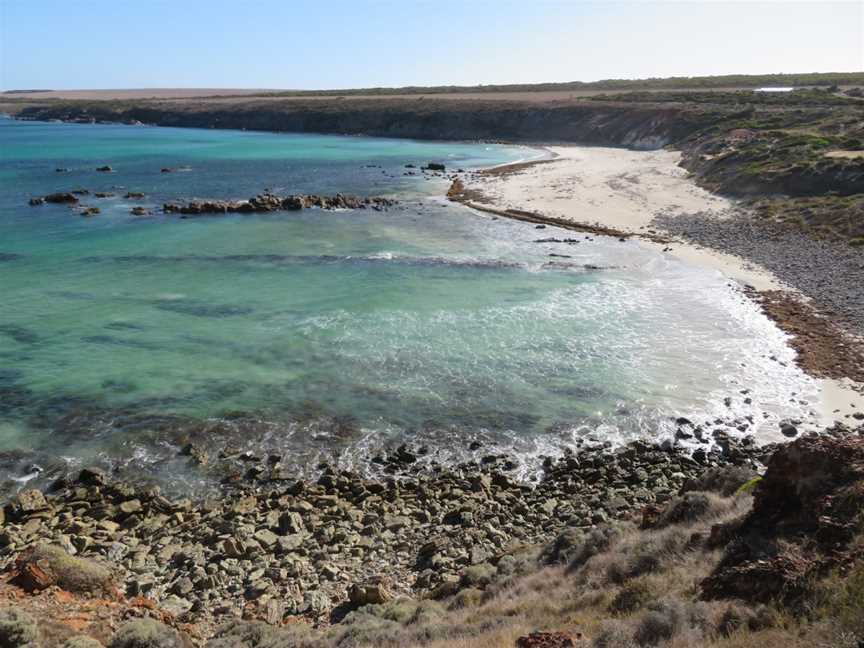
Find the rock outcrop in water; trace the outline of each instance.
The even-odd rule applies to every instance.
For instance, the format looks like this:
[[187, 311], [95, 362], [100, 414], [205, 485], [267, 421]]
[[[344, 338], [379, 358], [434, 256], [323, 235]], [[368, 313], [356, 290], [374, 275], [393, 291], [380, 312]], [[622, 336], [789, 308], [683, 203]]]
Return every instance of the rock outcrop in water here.
[[[265, 193], [246, 200], [193, 200], [186, 203], [171, 202], [163, 204], [162, 211], [167, 214], [179, 214], [184, 217], [189, 216], [234, 213], [264, 213], [282, 211], [295, 211], [311, 208], [318, 208], [327, 210], [346, 209], [368, 209], [380, 211], [397, 204], [396, 200], [383, 197], [359, 197], [341, 194], [326, 196], [297, 194], [284, 196]], [[48, 203], [67, 204], [72, 207], [78, 205], [79, 200], [75, 193], [83, 194], [90, 193], [84, 190], [73, 192], [59, 192], [40, 197], [30, 198], [29, 203], [32, 207]], [[82, 207], [78, 210], [84, 216], [91, 216], [101, 213], [98, 207]], [[125, 199], [143, 199], [145, 194], [138, 192], [126, 192]], [[133, 207], [131, 213], [135, 215], [146, 215], [150, 213], [143, 207]], [[96, 193], [97, 198], [110, 197], [114, 194]]]
[[279, 196], [272, 194], [262, 194], [246, 200], [240, 201], [216, 200], [194, 200], [184, 204], [170, 203], [163, 204], [163, 212], [185, 215], [200, 215], [230, 213], [263, 213], [281, 211], [295, 211], [315, 207], [331, 210], [336, 209], [371, 209], [380, 211], [397, 203], [394, 200], [380, 197], [362, 198], [340, 194], [334, 196], [300, 195]]

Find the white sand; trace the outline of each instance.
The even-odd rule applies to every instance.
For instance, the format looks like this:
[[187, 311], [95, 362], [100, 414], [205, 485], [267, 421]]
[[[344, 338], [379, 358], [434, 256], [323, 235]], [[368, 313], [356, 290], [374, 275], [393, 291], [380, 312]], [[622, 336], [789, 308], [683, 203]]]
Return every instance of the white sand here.
[[[555, 146], [547, 149], [556, 156], [553, 161], [529, 166], [518, 172], [502, 175], [473, 175], [464, 179], [466, 188], [479, 190], [499, 209], [518, 209], [584, 224], [599, 225], [637, 234], [652, 233], [651, 221], [658, 214], [676, 215], [701, 212], [716, 218], [726, 218], [735, 207], [733, 202], [698, 187], [678, 164], [681, 153], [663, 150], [647, 152], [598, 147], [573, 147]], [[777, 289], [795, 291], [768, 271], [741, 258], [678, 241], [666, 245], [643, 240], [641, 244], [661, 249], [687, 263], [711, 268], [734, 280], [747, 284], [761, 291]], [[827, 425], [836, 420], [850, 423], [851, 413], [864, 411], [864, 395], [855, 391], [849, 381], [819, 380], [820, 401], [818, 408], [821, 420]]]
[[[687, 178], [688, 172], [678, 166], [681, 153], [670, 151], [633, 151], [615, 148], [557, 146], [546, 149], [556, 156], [553, 161], [527, 167], [522, 171], [504, 176], [473, 175], [466, 183], [468, 189], [480, 189], [498, 208], [524, 210], [580, 223], [610, 227], [621, 231], [646, 234], [652, 231], [650, 224], [655, 215], [705, 212], [722, 219], [735, 207], [733, 202], [704, 190]], [[670, 254], [690, 263], [713, 268], [727, 276], [761, 290], [791, 289], [767, 271], [735, 256], [676, 242], [659, 248], [672, 247]], [[658, 245], [643, 240], [644, 245]]]

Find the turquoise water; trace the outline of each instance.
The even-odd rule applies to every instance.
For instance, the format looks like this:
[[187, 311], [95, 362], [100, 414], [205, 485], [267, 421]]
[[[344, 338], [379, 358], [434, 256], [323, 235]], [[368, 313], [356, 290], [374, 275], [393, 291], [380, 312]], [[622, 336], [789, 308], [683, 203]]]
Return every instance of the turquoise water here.
[[[534, 241], [574, 234], [486, 216], [440, 200], [447, 180], [405, 175], [405, 165], [436, 161], [467, 169], [535, 156], [531, 149], [494, 145], [100, 125], [0, 121], [0, 288], [0, 469], [12, 481], [92, 462], [124, 467], [130, 472], [186, 484], [206, 479], [183, 469], [176, 451], [187, 439], [217, 449], [225, 445], [281, 452], [300, 469], [324, 455], [346, 463], [383, 445], [408, 441], [427, 444], [439, 459], [463, 459], [470, 441], [483, 440], [484, 449], [516, 450], [525, 458], [575, 445], [583, 438], [599, 441], [670, 435], [670, 416], [752, 416], [752, 433], [775, 428], [778, 416], [805, 415], [814, 385], [796, 369], [782, 335], [720, 275], [673, 261], [634, 242], [592, 238], [572, 246]], [[245, 198], [266, 189], [279, 193], [348, 193], [395, 196], [401, 203], [386, 212], [310, 210], [262, 216], [234, 215], [193, 219], [130, 216], [130, 206], [193, 198]], [[100, 206], [102, 214], [85, 219], [63, 205], [27, 206], [29, 197], [78, 187], [118, 194], [113, 198], [82, 197], [82, 203]], [[123, 200], [126, 191], [145, 191], [144, 201]], [[105, 163], [115, 168], [109, 175], [94, 170]], [[161, 167], [184, 168], [174, 173], [160, 173]]]

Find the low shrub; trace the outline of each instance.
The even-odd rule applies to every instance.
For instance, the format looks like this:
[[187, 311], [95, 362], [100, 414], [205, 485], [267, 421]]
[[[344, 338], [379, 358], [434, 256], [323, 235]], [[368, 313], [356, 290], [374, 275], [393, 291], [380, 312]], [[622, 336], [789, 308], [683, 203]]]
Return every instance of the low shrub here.
[[684, 623], [684, 615], [683, 606], [679, 601], [666, 600], [653, 604], [638, 622], [633, 636], [639, 646], [657, 646], [660, 642], [672, 639], [682, 628]]
[[713, 492], [725, 497], [730, 497], [735, 494], [742, 485], [758, 476], [755, 470], [741, 466], [722, 466], [709, 469], [697, 477], [689, 480], [682, 489], [682, 493], [693, 491]]
[[114, 636], [108, 648], [184, 648], [184, 643], [177, 632], [173, 629], [153, 619], [143, 618], [131, 621], [122, 626]]
[[18, 608], [8, 608], [0, 610], [0, 648], [35, 648], [39, 639], [38, 629], [34, 620], [28, 615]]
[[609, 608], [610, 612], [617, 614], [630, 614], [646, 606], [654, 597], [654, 593], [645, 580], [635, 580], [623, 586], [618, 592], [610, 603]]
[[555, 542], [557, 554], [559, 558], [556, 562], [568, 563], [568, 572], [572, 572], [584, 565], [590, 558], [607, 550], [615, 540], [621, 536], [625, 527], [621, 525], [604, 525], [586, 532], [572, 529], [567, 531], [575, 532], [568, 535], [566, 539], [566, 548], [562, 546], [562, 541], [565, 534], [561, 534]]
[[61, 648], [103, 648], [103, 646], [100, 642], [93, 638], [85, 635], [81, 635], [70, 638], [62, 644]]
[[606, 621], [601, 627], [600, 631], [595, 637], [592, 642], [592, 648], [635, 648], [636, 644], [633, 639], [632, 632], [624, 625], [615, 621], [610, 622]]

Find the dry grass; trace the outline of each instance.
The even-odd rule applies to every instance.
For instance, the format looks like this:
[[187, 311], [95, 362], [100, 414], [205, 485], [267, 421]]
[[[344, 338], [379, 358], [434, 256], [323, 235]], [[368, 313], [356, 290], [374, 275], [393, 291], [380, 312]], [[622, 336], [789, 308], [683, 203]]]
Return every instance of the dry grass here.
[[520, 576], [482, 574], [488, 582], [482, 594], [476, 578], [467, 579], [473, 586], [444, 604], [447, 609], [424, 626], [391, 626], [385, 636], [365, 635], [363, 644], [336, 640], [336, 646], [355, 645], [440, 648], [512, 648], [517, 638], [536, 630], [555, 630], [582, 634], [594, 648], [630, 648], [644, 646], [730, 648], [856, 648], [864, 630], [861, 612], [864, 607], [864, 569], [850, 578], [838, 576], [825, 593], [821, 611], [814, 618], [831, 618], [831, 622], [798, 619], [778, 608], [748, 605], [733, 601], [699, 601], [699, 584], [720, 560], [721, 550], [707, 548], [705, 542], [713, 525], [727, 523], [745, 514], [752, 502], [746, 492], [733, 497], [697, 493], [673, 500], [656, 524], [659, 528], [640, 530], [631, 524], [618, 524], [600, 533], [571, 529], [540, 552], [540, 562], [552, 563]]

